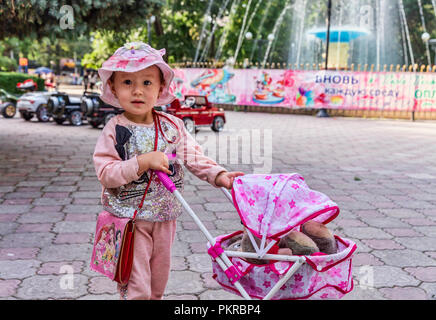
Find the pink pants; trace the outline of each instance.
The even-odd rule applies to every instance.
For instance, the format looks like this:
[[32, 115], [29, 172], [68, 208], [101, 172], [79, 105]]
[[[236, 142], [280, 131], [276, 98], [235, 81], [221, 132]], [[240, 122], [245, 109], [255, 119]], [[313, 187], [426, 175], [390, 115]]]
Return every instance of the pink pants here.
[[171, 264], [171, 249], [174, 241], [176, 230], [176, 220], [161, 222], [148, 222], [137, 219], [134, 242], [134, 253], [133, 264], [130, 278], [126, 287], [117, 286], [121, 299], [134, 300], [158, 300], [162, 299], [169, 276]]

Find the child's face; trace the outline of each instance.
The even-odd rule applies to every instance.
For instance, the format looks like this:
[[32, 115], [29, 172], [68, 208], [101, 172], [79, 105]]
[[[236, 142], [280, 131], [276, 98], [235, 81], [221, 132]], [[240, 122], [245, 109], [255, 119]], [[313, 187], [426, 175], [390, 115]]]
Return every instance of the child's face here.
[[164, 85], [161, 81], [159, 68], [154, 65], [148, 68], [135, 72], [128, 72], [116, 71], [113, 81], [108, 82], [111, 88], [112, 92], [117, 98], [120, 104], [128, 115], [130, 115], [131, 119], [140, 121], [144, 118], [142, 117], [151, 113], [153, 107], [154, 107], [159, 95], [164, 87]]

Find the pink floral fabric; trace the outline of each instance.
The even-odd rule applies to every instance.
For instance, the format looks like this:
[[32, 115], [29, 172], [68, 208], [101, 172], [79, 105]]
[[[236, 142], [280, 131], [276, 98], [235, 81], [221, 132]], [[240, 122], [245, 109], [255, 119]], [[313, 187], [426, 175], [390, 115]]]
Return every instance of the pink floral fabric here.
[[331, 200], [325, 194], [310, 189], [301, 175], [294, 173], [292, 174], [274, 174], [270, 175], [258, 174], [249, 174], [235, 178], [232, 191], [233, 202], [239, 214], [244, 225], [254, 233], [257, 237], [262, 237], [265, 233], [268, 238], [278, 237], [309, 220], [314, 220], [319, 222], [326, 223], [334, 219], [339, 213], [339, 209], [336, 203]]

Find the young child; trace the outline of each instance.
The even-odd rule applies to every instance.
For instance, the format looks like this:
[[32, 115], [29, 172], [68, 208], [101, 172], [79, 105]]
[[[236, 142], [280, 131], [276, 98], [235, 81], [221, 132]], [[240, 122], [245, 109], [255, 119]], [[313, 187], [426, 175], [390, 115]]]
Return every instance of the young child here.
[[[116, 216], [132, 218], [137, 208], [133, 266], [128, 285], [118, 288], [122, 299], [162, 299], [169, 275], [170, 268], [171, 248], [175, 237], [177, 217], [182, 213], [182, 206], [173, 195], [167, 191], [156, 175], [152, 175], [152, 169], [166, 172], [182, 193], [184, 174], [180, 161], [192, 174], [216, 187], [231, 188], [235, 177], [243, 175], [243, 172], [229, 172], [211, 159], [204, 155], [201, 148], [184, 128], [183, 121], [173, 116], [155, 111], [153, 106], [169, 104], [174, 98], [169, 92], [170, 83], [174, 76], [174, 72], [162, 59], [166, 49], [156, 50], [141, 41], [127, 44], [117, 50], [98, 70], [102, 83], [101, 99], [111, 105], [124, 109], [123, 113], [112, 118], [105, 126], [97, 142], [93, 157], [97, 176], [103, 187], [102, 198], [103, 209]], [[149, 186], [142, 209], [138, 209], [147, 186]], [[167, 155], [175, 155], [177, 160], [170, 163]]]

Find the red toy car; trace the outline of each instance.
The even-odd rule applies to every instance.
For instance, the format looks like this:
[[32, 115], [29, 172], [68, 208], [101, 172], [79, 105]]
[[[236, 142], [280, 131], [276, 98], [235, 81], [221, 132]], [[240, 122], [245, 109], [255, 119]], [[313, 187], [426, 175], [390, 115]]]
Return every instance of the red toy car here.
[[211, 128], [213, 131], [218, 132], [222, 131], [226, 121], [224, 111], [222, 108], [214, 107], [208, 100], [206, 96], [192, 95], [187, 95], [182, 103], [176, 98], [171, 104], [167, 106], [165, 111], [170, 114], [182, 119], [188, 132], [191, 134], [198, 131], [200, 127], [206, 126]]

